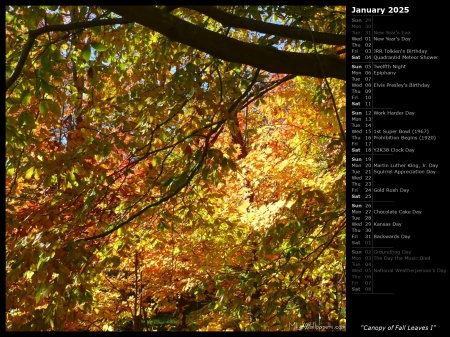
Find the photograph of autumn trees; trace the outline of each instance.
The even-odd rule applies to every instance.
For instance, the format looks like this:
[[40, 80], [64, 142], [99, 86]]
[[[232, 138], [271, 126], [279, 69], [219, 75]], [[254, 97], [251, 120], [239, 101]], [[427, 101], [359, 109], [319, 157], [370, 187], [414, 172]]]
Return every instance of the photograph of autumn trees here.
[[6, 98], [6, 169], [5, 174], [6, 214], [6, 331], [274, 331], [346, 329], [346, 261], [345, 257], [346, 197], [346, 66], [346, 9], [342, 6], [34, 6], [6, 6]]

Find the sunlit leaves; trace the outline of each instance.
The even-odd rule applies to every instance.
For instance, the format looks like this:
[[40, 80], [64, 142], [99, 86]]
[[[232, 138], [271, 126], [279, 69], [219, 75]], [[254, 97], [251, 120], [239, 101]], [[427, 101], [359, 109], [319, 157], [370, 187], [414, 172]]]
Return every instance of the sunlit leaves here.
[[[184, 330], [283, 330], [289, 322], [311, 321], [319, 313], [331, 324], [343, 319], [345, 246], [345, 144], [341, 138], [330, 94], [334, 95], [341, 121], [345, 124], [345, 89], [340, 81], [331, 81], [332, 94], [321, 80], [286, 77], [256, 70], [243, 64], [225, 62], [136, 24], [121, 24], [50, 32], [38, 36], [19, 77], [6, 94], [7, 312], [8, 329], [41, 330], [121, 330], [117, 322], [174, 311]], [[115, 16], [97, 6], [7, 7], [7, 78], [17, 65], [28, 31], [48, 25], [82, 22]], [[296, 26], [295, 19], [305, 14], [318, 30], [342, 31], [339, 14], [327, 8], [304, 8], [300, 6], [225, 6], [220, 8], [228, 13], [256, 20]], [[233, 28], [229, 30], [195, 10], [177, 7], [173, 15], [245, 42], [278, 45], [286, 50], [299, 48], [299, 43]]]

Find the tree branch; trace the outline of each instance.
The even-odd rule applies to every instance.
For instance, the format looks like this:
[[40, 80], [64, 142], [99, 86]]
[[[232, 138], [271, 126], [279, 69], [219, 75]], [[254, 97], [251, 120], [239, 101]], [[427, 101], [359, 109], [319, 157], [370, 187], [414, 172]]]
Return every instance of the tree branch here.
[[306, 54], [282, 51], [269, 46], [256, 45], [236, 40], [197, 26], [176, 17], [163, 10], [150, 6], [103, 6], [103, 7], [164, 35], [170, 39], [193, 47], [225, 61], [245, 64], [274, 73], [291, 74], [301, 76], [310, 76], [320, 78], [329, 77], [346, 80], [346, 61], [334, 55], [324, 55]]
[[34, 30], [30, 30], [28, 33], [28, 38], [23, 49], [21, 55], [14, 71], [10, 78], [6, 82], [6, 91], [10, 88], [20, 75], [23, 68], [30, 52], [37, 37], [45, 33], [51, 32], [64, 31], [68, 31], [78, 29], [82, 29], [97, 26], [107, 25], [122, 24], [130, 23], [130, 21], [126, 19], [120, 18], [116, 18], [112, 19], [102, 19], [104, 20], [96, 19], [91, 21], [85, 22], [77, 22], [68, 24], [58, 25], [50, 25]]
[[332, 45], [346, 45], [346, 35], [342, 35], [320, 32], [312, 32], [309, 30], [301, 29], [296, 27], [286, 26], [271, 23], [263, 22], [230, 14], [220, 10], [212, 6], [182, 6], [191, 9], [206, 15], [225, 26], [230, 27], [246, 29], [272, 35], [299, 40], [311, 41], [311, 35], [313, 35], [314, 41], [317, 43]]

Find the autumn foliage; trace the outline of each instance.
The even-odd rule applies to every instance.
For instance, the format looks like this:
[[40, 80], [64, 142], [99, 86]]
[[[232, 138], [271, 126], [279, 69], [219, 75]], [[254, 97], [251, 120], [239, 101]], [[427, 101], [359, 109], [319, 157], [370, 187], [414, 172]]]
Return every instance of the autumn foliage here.
[[[158, 325], [158, 329], [202, 331], [288, 331], [308, 323], [345, 327], [345, 81], [337, 78], [276, 73], [244, 64], [225, 61], [183, 43], [172, 41], [162, 34], [95, 6], [6, 6], [6, 292], [6, 330], [155, 331], [155, 320], [164, 315], [172, 320]], [[345, 9], [341, 7], [263, 6], [221, 6], [219, 11], [252, 20], [338, 35], [345, 35]], [[295, 53], [309, 53], [345, 58], [344, 46], [278, 37], [223, 25], [194, 8], [164, 8], [171, 15], [236, 40]], [[96, 20], [111, 20], [104, 23], [85, 25]]]

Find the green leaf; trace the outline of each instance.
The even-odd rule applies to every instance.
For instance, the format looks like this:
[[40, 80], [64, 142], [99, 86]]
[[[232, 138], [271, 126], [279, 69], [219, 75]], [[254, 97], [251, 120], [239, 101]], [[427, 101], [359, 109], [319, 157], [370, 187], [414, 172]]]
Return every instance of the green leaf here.
[[69, 173], [69, 180], [72, 182], [76, 181], [76, 178], [74, 174], [73, 173]]
[[51, 56], [50, 58], [52, 59], [53, 63], [58, 62], [64, 62], [65, 60], [62, 56], [60, 51], [59, 49], [55, 49], [51, 54]]
[[34, 128], [35, 124], [35, 121], [33, 116], [29, 113], [25, 111], [21, 113], [20, 117], [19, 115], [18, 123], [19, 127], [27, 126], [31, 128]]
[[106, 50], [106, 48], [103, 44], [95, 42], [91, 43], [91, 45], [94, 49], [98, 51], [102, 51]]
[[157, 226], [157, 229], [160, 231], [164, 231], [165, 229], [169, 229], [170, 227], [164, 222], [159, 222]]
[[55, 114], [59, 115], [61, 113], [61, 109], [59, 103], [56, 101], [50, 101], [46, 103], [48, 104], [47, 105], [49, 109], [49, 110]]
[[52, 63], [49, 57], [49, 53], [48, 52], [44, 52], [41, 56], [40, 61], [41, 59], [41, 64], [44, 70], [51, 72], [52, 70]]
[[49, 115], [48, 114], [47, 102], [43, 100], [39, 104], [39, 110], [43, 117], [45, 118]]
[[105, 145], [103, 149], [103, 157], [107, 157], [109, 155], [111, 151], [111, 147], [109, 145]]
[[45, 93], [50, 94], [52, 93], [52, 88], [47, 81], [43, 80], [45, 79], [40, 78], [40, 84]]
[[123, 226], [121, 227], [117, 230], [118, 235], [122, 235], [125, 231], [124, 227]]
[[84, 297], [84, 301], [90, 303], [93, 301], [93, 298], [90, 292], [86, 291], [88, 292], [85, 292]]
[[37, 286], [36, 291], [36, 304], [38, 304], [40, 299], [41, 293], [41, 284], [40, 282]]
[[85, 45], [82, 51], [82, 56], [85, 61], [89, 61], [91, 56], [91, 47], [88, 43], [87, 45]]
[[29, 90], [24, 90], [21, 95], [21, 99], [20, 99], [25, 105], [29, 104], [31, 97], [31, 91]]
[[84, 18], [87, 12], [87, 7], [84, 6], [80, 8], [79, 15], [77, 15], [81, 18]]
[[224, 294], [224, 288], [222, 287], [220, 287], [216, 293], [217, 298], [218, 297]]

